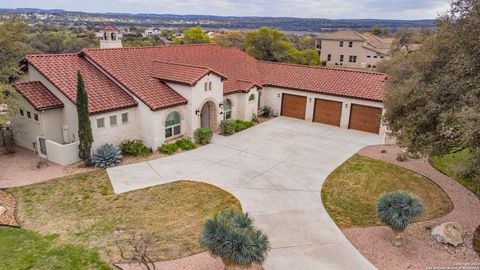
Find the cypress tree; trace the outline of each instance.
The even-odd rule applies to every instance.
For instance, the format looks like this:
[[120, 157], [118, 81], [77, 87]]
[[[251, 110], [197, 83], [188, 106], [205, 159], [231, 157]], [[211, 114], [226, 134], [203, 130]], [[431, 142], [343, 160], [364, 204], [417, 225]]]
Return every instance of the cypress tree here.
[[76, 101], [78, 120], [78, 126], [79, 148], [79, 156], [84, 162], [88, 167], [91, 163], [91, 146], [93, 142], [93, 138], [90, 119], [89, 120], [88, 102], [88, 98], [83, 79], [79, 70], [77, 73], [77, 94]]

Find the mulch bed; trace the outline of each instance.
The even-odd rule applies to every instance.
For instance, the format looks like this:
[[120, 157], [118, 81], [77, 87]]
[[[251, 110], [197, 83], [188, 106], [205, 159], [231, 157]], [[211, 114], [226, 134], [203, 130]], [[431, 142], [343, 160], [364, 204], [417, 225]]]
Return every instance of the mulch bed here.
[[6, 208], [6, 211], [2, 214], [0, 216], [0, 226], [3, 225], [15, 227], [19, 227], [20, 226], [16, 219], [16, 213], [15, 215], [16, 205], [16, 200], [14, 196], [6, 191], [2, 190], [0, 190], [0, 205]]
[[[397, 161], [398, 154], [402, 154], [403, 150], [393, 145], [378, 145], [364, 148], [358, 154], [391, 163], [415, 172], [428, 178], [440, 186], [447, 194], [452, 202], [454, 207], [452, 211], [441, 217], [426, 221], [413, 223], [406, 230], [404, 234], [404, 246], [399, 248], [394, 247], [389, 243], [393, 236], [392, 230], [385, 226], [347, 228], [342, 230], [347, 237], [361, 253], [379, 269], [425, 269], [431, 267], [460, 267], [468, 265], [480, 266], [480, 258], [474, 250], [472, 245], [474, 232], [480, 223], [480, 203], [479, 198], [454, 180], [434, 169], [429, 163], [427, 159], [409, 159], [403, 162]], [[465, 230], [463, 237], [465, 242], [457, 247], [441, 244], [434, 240], [431, 234], [431, 228], [447, 221], [456, 221], [462, 224]]]

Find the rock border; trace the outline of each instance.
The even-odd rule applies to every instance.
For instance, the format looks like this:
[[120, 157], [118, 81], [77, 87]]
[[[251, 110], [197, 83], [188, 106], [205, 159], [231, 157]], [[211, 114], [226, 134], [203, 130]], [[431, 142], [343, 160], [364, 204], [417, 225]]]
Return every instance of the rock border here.
[[9, 227], [20, 228], [21, 227], [17, 217], [17, 208], [18, 202], [16, 197], [5, 189], [0, 189], [0, 204], [4, 206], [7, 210], [1, 215], [0, 216], [0, 226], [5, 226]]

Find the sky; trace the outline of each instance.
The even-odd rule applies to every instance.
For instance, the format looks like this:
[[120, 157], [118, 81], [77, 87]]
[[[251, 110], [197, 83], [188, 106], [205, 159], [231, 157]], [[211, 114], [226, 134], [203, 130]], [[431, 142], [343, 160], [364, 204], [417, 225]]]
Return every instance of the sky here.
[[186, 14], [232, 16], [302, 17], [307, 18], [354, 19], [370, 18], [377, 19], [433, 19], [447, 10], [449, 5], [447, 0], [314, 0], [0, 0], [0, 8], [15, 8], [24, 7], [50, 9], [62, 9], [71, 11], [102, 12], [150, 13], [163, 14]]

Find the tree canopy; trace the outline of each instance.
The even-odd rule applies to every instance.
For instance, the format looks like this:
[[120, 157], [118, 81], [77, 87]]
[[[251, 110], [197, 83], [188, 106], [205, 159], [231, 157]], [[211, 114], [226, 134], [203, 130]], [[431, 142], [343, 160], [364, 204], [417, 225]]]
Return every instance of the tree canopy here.
[[26, 47], [20, 43], [20, 39], [24, 33], [26, 26], [21, 20], [16, 17], [12, 17], [8, 19], [0, 21], [0, 129], [7, 123], [17, 107], [18, 103], [18, 95], [14, 89], [8, 84], [20, 76], [21, 72], [18, 66], [18, 62], [23, 56]]
[[425, 154], [443, 154], [462, 149], [468, 148], [472, 154], [472, 164], [471, 169], [476, 176], [477, 182], [480, 175], [480, 44], [478, 40], [480, 33], [480, 2], [475, 0], [456, 0], [451, 3], [451, 8], [448, 14], [441, 16], [437, 19], [437, 31], [428, 37], [420, 49], [408, 55], [399, 54], [382, 68], [389, 76], [389, 80], [385, 103], [386, 110], [384, 120], [387, 125], [400, 144], [412, 152], [419, 152]]
[[203, 30], [199, 27], [194, 27], [183, 31], [183, 37], [181, 38], [176, 37], [173, 39], [174, 43], [181, 44], [201, 44], [210, 43], [210, 39]]
[[318, 52], [313, 49], [297, 49], [293, 43], [287, 39], [285, 34], [277, 29], [270, 29], [266, 27], [263, 27], [258, 30], [247, 33], [244, 45], [245, 51], [255, 58], [259, 60], [293, 63], [299, 64], [318, 65], [320, 64]]

